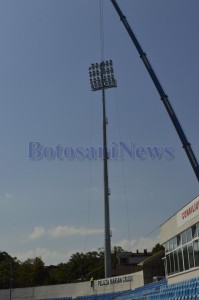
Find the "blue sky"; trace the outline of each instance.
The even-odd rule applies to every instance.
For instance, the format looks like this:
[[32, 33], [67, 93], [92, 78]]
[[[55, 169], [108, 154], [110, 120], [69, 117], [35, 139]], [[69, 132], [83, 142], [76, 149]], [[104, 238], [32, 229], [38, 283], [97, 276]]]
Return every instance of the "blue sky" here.
[[[30, 160], [28, 156], [29, 152], [29, 142], [36, 141], [45, 147], [54, 147], [58, 145], [74, 147], [102, 146], [102, 109], [100, 92], [90, 92], [88, 69], [91, 63], [100, 62], [101, 58], [100, 43], [100, 17], [98, 0], [37, 1], [29, 0], [8, 1], [2, 0], [0, 4], [0, 85], [1, 108], [0, 113], [0, 134], [1, 138], [0, 157], [0, 219], [1, 251], [6, 251], [22, 260], [40, 255], [47, 265], [66, 262], [72, 253], [102, 248], [104, 244], [103, 229], [103, 166], [101, 160], [81, 160], [53, 159]], [[110, 216], [112, 232], [112, 244], [121, 245], [127, 250], [150, 248], [158, 241], [159, 230], [152, 231], [198, 194], [198, 183], [178, 137], [157, 92], [130, 39], [110, 1], [106, 0], [104, 4], [104, 59], [113, 59], [118, 88], [107, 91], [108, 141], [110, 146], [115, 141], [133, 142], [134, 147], [172, 147], [175, 155], [171, 161], [165, 158], [152, 160], [147, 156], [145, 160], [132, 159], [126, 155], [123, 160], [109, 160], [109, 169], [111, 194], [110, 201]], [[199, 2], [194, 0], [187, 1], [183, 0], [165, 1], [151, 0], [117, 1], [125, 14], [164, 88], [198, 159], [199, 159], [198, 118], [199, 39], [198, 35], [199, 21], [198, 16]]]

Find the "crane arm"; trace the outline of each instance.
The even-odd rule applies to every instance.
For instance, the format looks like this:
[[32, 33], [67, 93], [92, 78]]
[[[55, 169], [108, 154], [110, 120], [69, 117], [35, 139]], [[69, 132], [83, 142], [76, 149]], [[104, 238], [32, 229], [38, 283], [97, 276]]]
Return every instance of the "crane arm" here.
[[115, 0], [111, 0], [111, 1], [119, 16], [126, 29], [138, 52], [156, 88], [165, 107], [175, 128], [182, 143], [184, 149], [187, 155], [193, 169], [198, 180], [199, 182], [199, 166], [197, 160], [191, 147], [191, 145], [188, 141], [178, 120], [176, 115], [169, 101], [168, 97], [165, 93], [147, 57], [145, 52], [142, 49], [137, 39], [128, 22], [126, 18], [123, 14], [120, 8]]

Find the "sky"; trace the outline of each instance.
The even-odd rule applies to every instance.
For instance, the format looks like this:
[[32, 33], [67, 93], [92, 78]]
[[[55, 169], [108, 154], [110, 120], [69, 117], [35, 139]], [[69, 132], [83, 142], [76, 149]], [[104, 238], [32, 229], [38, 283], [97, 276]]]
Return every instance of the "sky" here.
[[[109, 158], [110, 216], [112, 236], [111, 243], [130, 251], [150, 249], [159, 241], [160, 225], [199, 194], [197, 180], [172, 123], [154, 86], [134, 46], [110, 1], [104, 0], [103, 3], [104, 53], [102, 57], [100, 34], [100, 0], [44, 0], [40, 1], [26, 0], [1, 0], [0, 5], [0, 104], [0, 134], [1, 138], [0, 157], [0, 233], [1, 239], [0, 250], [5, 251], [23, 261], [39, 255], [46, 265], [67, 262], [72, 253], [92, 251], [104, 247], [103, 160], [84, 157], [70, 156], [72, 149], [102, 146], [102, 111], [101, 92], [91, 92], [88, 73], [90, 64], [112, 59], [118, 87], [106, 91], [106, 108], [109, 123], [107, 127], [108, 145], [125, 145], [129, 150], [131, 145], [135, 155], [131, 157], [123, 147], [122, 158]], [[199, 2], [195, 0], [122, 0], [117, 1], [126, 16], [157, 75], [172, 105], [196, 156], [199, 160], [198, 118], [199, 52], [198, 19]], [[56, 151], [57, 146], [67, 149], [61, 160]], [[161, 149], [161, 157], [151, 157], [150, 152], [154, 149]], [[49, 148], [57, 154], [52, 158]], [[43, 155], [39, 160], [39, 148]]]

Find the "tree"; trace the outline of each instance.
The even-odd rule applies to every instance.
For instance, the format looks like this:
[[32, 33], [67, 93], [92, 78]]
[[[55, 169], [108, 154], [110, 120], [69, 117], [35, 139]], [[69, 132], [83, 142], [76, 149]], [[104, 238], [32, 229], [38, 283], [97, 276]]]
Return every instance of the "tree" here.
[[16, 257], [12, 258], [7, 252], [1, 252], [0, 250], [0, 288], [9, 288], [13, 281], [14, 274], [15, 270], [18, 265], [18, 262]]
[[159, 243], [157, 243], [152, 249], [152, 254], [154, 254], [161, 251], [161, 250], [165, 250], [164, 246]]
[[[92, 251], [85, 253], [81, 253], [77, 252], [71, 255], [70, 260], [66, 263], [62, 263], [56, 266], [50, 266], [46, 267], [44, 263], [40, 257], [36, 257], [32, 259], [28, 259], [23, 262], [18, 261], [16, 257], [11, 257], [8, 253], [0, 251], [0, 289], [5, 288], [10, 288], [11, 283], [14, 288], [22, 287], [26, 287], [67, 283], [88, 280], [92, 277], [96, 280], [104, 277], [104, 249], [98, 249], [98, 251]], [[117, 261], [117, 253], [123, 251], [122, 247], [116, 246], [112, 250], [111, 256], [112, 262], [112, 267], [116, 267]]]
[[112, 268], [116, 269], [116, 265], [118, 264], [117, 254], [122, 252], [124, 251], [122, 247], [120, 246], [114, 246], [112, 252], [111, 256]]
[[102, 252], [92, 251], [93, 252], [81, 253], [78, 252], [72, 255], [68, 263], [67, 264], [68, 269], [67, 270], [67, 280], [68, 282], [88, 280], [90, 279], [91, 275], [96, 279], [103, 277], [104, 271], [103, 263], [104, 259], [104, 256]]
[[45, 285], [62, 284], [67, 282], [67, 279], [68, 267], [66, 263], [61, 263], [57, 266], [50, 266], [46, 267], [46, 271], [48, 275], [45, 280]]
[[44, 266], [44, 262], [42, 261], [40, 257], [36, 257], [33, 259], [28, 259], [22, 263], [19, 264], [15, 272], [15, 275], [16, 279], [14, 279], [15, 283], [15, 286], [19, 287], [23, 287], [38, 286], [44, 284], [45, 281], [48, 274]]

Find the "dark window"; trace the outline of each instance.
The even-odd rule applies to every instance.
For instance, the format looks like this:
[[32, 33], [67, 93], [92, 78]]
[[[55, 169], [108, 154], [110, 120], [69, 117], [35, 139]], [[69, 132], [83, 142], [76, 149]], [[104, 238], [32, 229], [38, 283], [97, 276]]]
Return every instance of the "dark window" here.
[[170, 261], [171, 273], [174, 273], [174, 260], [173, 253], [174, 252], [170, 253]]
[[179, 267], [178, 260], [177, 251], [176, 251], [173, 253], [174, 257], [174, 262], [175, 268], [175, 272], [179, 272]]
[[177, 235], [177, 246], [180, 246], [181, 244], [181, 235], [179, 235], [181, 234]]
[[188, 255], [187, 246], [183, 247], [183, 252], [184, 262], [184, 266], [185, 270], [189, 269], [189, 264]]
[[128, 262], [128, 258], [120, 258], [120, 263], [123, 264], [127, 264]]
[[165, 274], [168, 274], [167, 267], [166, 258], [163, 258], [164, 264]]
[[184, 270], [183, 260], [182, 249], [178, 249], [177, 253], [178, 255], [179, 269], [180, 272]]
[[193, 245], [194, 255], [195, 261], [195, 265], [196, 267], [199, 266], [199, 241], [194, 241]]
[[198, 238], [199, 234], [199, 223], [197, 223], [196, 226], [196, 235]]
[[193, 247], [192, 242], [189, 246], [188, 244], [188, 248], [189, 260], [189, 264], [190, 268], [193, 268], [194, 266], [194, 260], [193, 251]]
[[193, 239], [197, 237], [197, 231], [196, 224], [194, 224], [191, 228], [192, 231], [192, 235]]
[[170, 267], [170, 256], [169, 253], [166, 257], [167, 271], [169, 276], [171, 268]]

